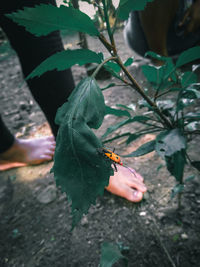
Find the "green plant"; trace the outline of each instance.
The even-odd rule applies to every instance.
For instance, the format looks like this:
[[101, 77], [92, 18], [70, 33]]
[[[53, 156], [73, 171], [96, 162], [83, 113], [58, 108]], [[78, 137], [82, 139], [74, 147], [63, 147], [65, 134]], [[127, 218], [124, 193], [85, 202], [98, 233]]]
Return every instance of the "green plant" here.
[[[162, 57], [152, 52], [146, 55], [163, 61], [164, 65], [160, 67], [146, 65], [142, 67], [143, 72], [147, 79], [154, 89], [153, 97], [149, 95], [129, 72], [127, 68], [132, 62], [131, 58], [123, 62], [118, 54], [114, 38], [117, 20], [127, 20], [130, 10], [142, 10], [150, 0], [121, 0], [118, 7], [115, 11], [116, 21], [112, 28], [108, 17], [110, 1], [92, 1], [98, 13], [103, 14], [103, 19], [106, 24], [108, 38], [96, 28], [94, 23], [87, 15], [72, 7], [71, 1], [65, 1], [68, 5], [59, 7], [43, 4], [29, 8], [6, 15], [20, 25], [24, 26], [28, 31], [37, 36], [46, 35], [55, 30], [68, 30], [86, 33], [99, 39], [110, 53], [110, 58], [104, 58], [103, 53], [96, 53], [88, 49], [66, 50], [58, 53], [48, 58], [32, 72], [28, 75], [27, 79], [40, 76], [45, 72], [53, 69], [62, 70], [69, 68], [75, 64], [82, 65], [88, 63], [94, 63], [99, 64], [92, 76], [84, 79], [77, 85], [67, 102], [57, 111], [56, 122], [61, 126], [58, 133], [53, 170], [57, 185], [65, 192], [72, 203], [73, 225], [77, 223], [83, 214], [87, 212], [91, 204], [94, 204], [97, 196], [102, 195], [112, 173], [111, 163], [107, 161], [98, 153], [98, 149], [104, 145], [94, 134], [92, 128], [99, 129], [105, 114], [111, 113], [117, 116], [124, 115], [128, 117], [121, 122], [108, 128], [103, 137], [104, 138], [120, 127], [134, 122], [141, 123], [144, 127], [139, 132], [123, 134], [127, 136], [127, 144], [147, 133], [158, 133], [156, 139], [143, 145], [137, 150], [126, 156], [135, 157], [143, 155], [155, 150], [165, 160], [168, 171], [176, 178], [177, 184], [173, 190], [173, 196], [177, 193], [181, 193], [184, 187], [183, 175], [186, 162], [190, 162], [195, 168], [200, 169], [200, 161], [190, 161], [187, 151], [187, 145], [191, 136], [199, 134], [200, 113], [191, 112], [187, 110], [190, 105], [194, 104], [195, 100], [200, 98], [199, 85], [194, 70], [183, 73], [178, 71], [180, 67], [200, 57], [200, 45], [181, 53], [175, 65], [171, 58]], [[103, 65], [110, 73], [120, 81], [136, 90], [142, 99], [138, 103], [140, 107], [145, 107], [149, 110], [148, 115], [132, 116], [128, 110], [106, 108], [101, 90], [94, 78]], [[168, 94], [173, 94], [175, 100], [164, 99]], [[105, 89], [114, 85], [109, 84]]]

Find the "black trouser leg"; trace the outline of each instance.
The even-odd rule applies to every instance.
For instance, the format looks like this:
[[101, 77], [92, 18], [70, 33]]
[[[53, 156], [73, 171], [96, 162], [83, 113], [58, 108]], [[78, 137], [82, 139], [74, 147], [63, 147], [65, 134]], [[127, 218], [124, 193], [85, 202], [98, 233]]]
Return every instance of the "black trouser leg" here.
[[[37, 66], [44, 60], [55, 53], [64, 50], [59, 32], [55, 32], [43, 37], [36, 37], [26, 31], [24, 27], [19, 26], [3, 15], [15, 11], [25, 6], [33, 7], [34, 5], [42, 2], [47, 3], [55, 4], [54, 0], [43, 1], [35, 0], [30, 0], [12, 1], [7, 0], [3, 5], [3, 14], [1, 11], [0, 25], [6, 34], [12, 46], [19, 57], [23, 73], [25, 77]], [[29, 80], [27, 83], [32, 94], [44, 113], [52, 129], [54, 135], [56, 136], [58, 128], [54, 121], [57, 109], [65, 102], [72, 91], [74, 87], [74, 83], [71, 71], [70, 69], [63, 71], [50, 71], [44, 74], [40, 77]]]

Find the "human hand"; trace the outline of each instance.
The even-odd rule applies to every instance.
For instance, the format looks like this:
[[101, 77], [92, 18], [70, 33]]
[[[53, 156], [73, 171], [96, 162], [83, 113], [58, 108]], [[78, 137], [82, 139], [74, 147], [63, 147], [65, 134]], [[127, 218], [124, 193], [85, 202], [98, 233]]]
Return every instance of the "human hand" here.
[[185, 28], [184, 32], [186, 36], [189, 33], [197, 31], [200, 27], [200, 0], [196, 0], [186, 12], [184, 16], [182, 21], [179, 23], [179, 27], [183, 27]]

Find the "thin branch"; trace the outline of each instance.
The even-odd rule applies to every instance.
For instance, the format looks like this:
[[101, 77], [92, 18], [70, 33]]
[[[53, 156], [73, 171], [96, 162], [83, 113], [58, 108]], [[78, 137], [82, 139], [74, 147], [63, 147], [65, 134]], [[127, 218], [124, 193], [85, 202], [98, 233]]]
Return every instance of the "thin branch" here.
[[117, 59], [114, 57], [110, 57], [106, 59], [100, 64], [98, 66], [91, 76], [92, 77], [94, 78], [102, 67], [103, 67], [104, 64], [111, 60]]

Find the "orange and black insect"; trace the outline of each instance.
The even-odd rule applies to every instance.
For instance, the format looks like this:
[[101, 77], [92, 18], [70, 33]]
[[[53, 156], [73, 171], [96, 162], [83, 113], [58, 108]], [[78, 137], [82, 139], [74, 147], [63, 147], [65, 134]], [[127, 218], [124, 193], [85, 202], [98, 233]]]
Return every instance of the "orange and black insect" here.
[[112, 151], [106, 148], [99, 148], [98, 151], [102, 154], [108, 159], [111, 160], [115, 170], [117, 173], [117, 168], [116, 164], [117, 164], [121, 165], [129, 169], [130, 172], [134, 174], [135, 178], [136, 177], [135, 170], [132, 169], [127, 166], [121, 162], [121, 160], [120, 156], [115, 153], [114, 154], [115, 149]]
[[107, 158], [111, 160], [113, 165], [115, 169], [116, 172], [117, 170], [116, 164], [123, 165], [123, 162], [122, 164], [120, 156], [115, 153], [114, 152], [115, 149], [112, 151], [106, 148], [101, 148], [97, 150], [101, 153]]

